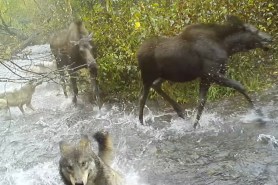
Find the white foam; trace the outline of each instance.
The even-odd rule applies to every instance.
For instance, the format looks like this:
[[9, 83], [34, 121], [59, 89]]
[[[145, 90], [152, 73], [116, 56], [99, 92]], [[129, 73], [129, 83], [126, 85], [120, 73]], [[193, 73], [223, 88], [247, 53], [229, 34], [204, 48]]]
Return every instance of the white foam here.
[[257, 141], [258, 141], [269, 144], [273, 147], [278, 147], [278, 141], [274, 136], [265, 134], [260, 134], [258, 137]]
[[46, 163], [42, 163], [37, 165], [32, 168], [26, 170], [20, 169], [8, 169], [8, 171], [5, 176], [0, 182], [1, 185], [62, 185], [59, 175], [57, 165], [56, 165], [52, 162], [48, 162]]

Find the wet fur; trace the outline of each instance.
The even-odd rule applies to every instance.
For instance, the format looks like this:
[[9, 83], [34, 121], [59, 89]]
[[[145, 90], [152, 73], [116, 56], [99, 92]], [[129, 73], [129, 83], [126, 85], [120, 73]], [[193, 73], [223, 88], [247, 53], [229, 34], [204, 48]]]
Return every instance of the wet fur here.
[[[139, 121], [143, 124], [143, 111], [150, 88], [152, 88], [167, 101], [169, 102], [177, 113], [179, 117], [184, 118], [184, 114], [182, 108], [161, 89], [162, 83], [166, 80], [174, 82], [185, 82], [194, 80], [200, 77], [199, 105], [198, 105], [196, 118], [194, 124], [194, 129], [197, 126], [207, 98], [208, 91], [212, 83], [227, 87], [233, 88], [245, 96], [252, 108], [255, 108], [253, 102], [247, 94], [243, 86], [237, 81], [229, 79], [225, 76], [227, 69], [228, 57], [236, 53], [248, 51], [252, 49], [259, 48], [266, 49], [263, 43], [271, 41], [271, 37], [265, 33], [254, 31], [254, 26], [243, 23], [237, 16], [227, 16], [227, 22], [224, 24], [196, 24], [187, 26], [178, 36], [166, 38], [162, 36], [145, 41], [140, 47], [137, 54], [138, 63], [143, 84], [143, 88], [140, 97]], [[258, 116], [262, 116], [262, 113], [257, 109]]]
[[[90, 142], [87, 136], [83, 136], [77, 146], [68, 145], [64, 142], [60, 143], [61, 158], [59, 164], [59, 168], [60, 174], [65, 185], [73, 185], [70, 180], [70, 176], [75, 178], [71, 179], [76, 179], [75, 183], [81, 181], [86, 181], [84, 175], [87, 176], [87, 184], [83, 185], [122, 185], [122, 177], [115, 171], [110, 167], [112, 159], [112, 142], [111, 138], [107, 132], [101, 132], [97, 132], [94, 136], [99, 146], [99, 155], [97, 155], [92, 151]], [[88, 161], [84, 167], [80, 166], [80, 161]], [[70, 162], [72, 166], [72, 171], [67, 169]]]
[[55, 62], [44, 62], [44, 63], [32, 65], [28, 70], [32, 73], [39, 74], [46, 74], [53, 71], [57, 69], [56, 64]]

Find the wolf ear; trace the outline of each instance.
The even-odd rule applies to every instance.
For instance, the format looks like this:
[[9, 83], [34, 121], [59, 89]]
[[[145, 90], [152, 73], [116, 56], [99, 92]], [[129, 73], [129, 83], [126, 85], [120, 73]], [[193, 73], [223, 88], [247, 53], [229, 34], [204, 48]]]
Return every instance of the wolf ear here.
[[59, 144], [60, 150], [61, 155], [63, 156], [67, 155], [70, 151], [71, 150], [71, 146], [67, 143], [65, 141], [61, 141]]
[[70, 41], [70, 45], [71, 44], [74, 46], [79, 45], [79, 41]]
[[83, 150], [84, 151], [90, 151], [91, 149], [91, 143], [87, 135], [82, 135], [82, 136], [79, 143], [79, 148]]

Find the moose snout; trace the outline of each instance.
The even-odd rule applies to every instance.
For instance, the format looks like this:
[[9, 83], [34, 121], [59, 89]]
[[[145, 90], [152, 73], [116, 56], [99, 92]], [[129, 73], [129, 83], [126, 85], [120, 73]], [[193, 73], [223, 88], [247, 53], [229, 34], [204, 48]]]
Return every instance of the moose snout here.
[[97, 74], [98, 68], [97, 64], [94, 59], [94, 62], [88, 62], [87, 65], [89, 69], [93, 74]]
[[272, 38], [271, 35], [268, 34], [264, 32], [259, 32], [258, 34], [261, 39], [262, 44], [263, 43], [267, 43], [265, 44], [270, 43], [272, 42]]
[[269, 44], [272, 43], [273, 39], [272, 39], [271, 35], [268, 34], [264, 32], [259, 32], [258, 35], [259, 36], [261, 41], [260, 42], [262, 46], [262, 48], [264, 51], [268, 51], [270, 48]]

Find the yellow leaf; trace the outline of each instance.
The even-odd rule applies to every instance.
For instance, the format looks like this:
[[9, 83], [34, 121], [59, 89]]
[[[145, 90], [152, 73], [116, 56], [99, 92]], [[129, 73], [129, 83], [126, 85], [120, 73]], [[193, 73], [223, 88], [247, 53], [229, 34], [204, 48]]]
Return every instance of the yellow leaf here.
[[153, 6], [154, 7], [158, 7], [160, 5], [158, 3], [154, 3]]
[[140, 22], [135, 22], [135, 29], [139, 29], [141, 27]]

